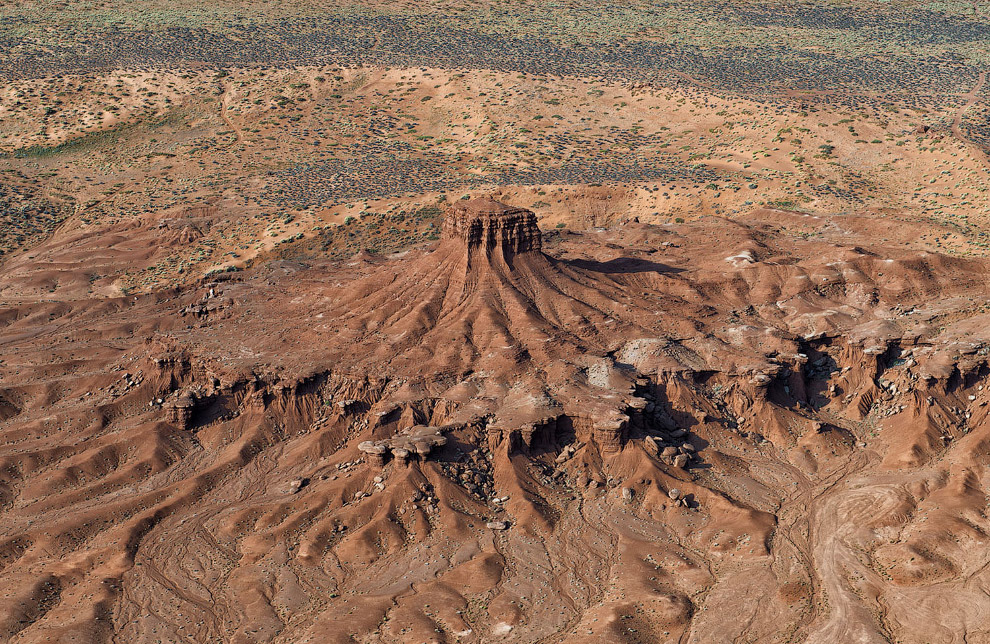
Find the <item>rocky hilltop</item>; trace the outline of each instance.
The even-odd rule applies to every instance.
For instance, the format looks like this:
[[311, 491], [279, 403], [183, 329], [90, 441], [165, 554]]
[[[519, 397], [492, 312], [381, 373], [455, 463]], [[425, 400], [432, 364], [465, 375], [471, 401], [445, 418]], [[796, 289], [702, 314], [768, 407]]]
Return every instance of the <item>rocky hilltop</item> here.
[[534, 212], [521, 208], [514, 208], [485, 197], [454, 203], [443, 222], [443, 239], [455, 240], [467, 245], [469, 262], [473, 254], [480, 253], [488, 259], [495, 257], [504, 260], [509, 260], [519, 253], [538, 252], [542, 249], [542, 239]]
[[710, 642], [728, 640], [829, 642], [986, 640], [990, 614], [986, 600], [990, 353], [987, 262], [876, 245], [877, 231], [852, 216], [817, 222], [816, 235], [795, 235], [810, 216], [762, 210], [746, 224], [711, 217], [680, 226], [627, 225], [600, 232], [541, 234], [531, 212], [481, 199], [454, 203], [435, 247], [386, 258], [365, 254], [344, 262], [272, 262], [250, 271], [211, 276], [196, 287], [125, 298], [18, 304], [0, 315], [0, 513], [0, 633], [10, 641], [449, 642]]

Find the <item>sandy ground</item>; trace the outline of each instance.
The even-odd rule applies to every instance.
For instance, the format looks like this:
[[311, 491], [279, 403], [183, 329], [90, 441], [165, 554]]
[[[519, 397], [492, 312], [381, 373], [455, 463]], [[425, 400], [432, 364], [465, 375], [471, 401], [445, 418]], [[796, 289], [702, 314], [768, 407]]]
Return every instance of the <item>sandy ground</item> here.
[[[194, 219], [195, 239], [95, 277], [94, 291], [134, 292], [186, 283], [220, 267], [242, 267], [348, 218], [408, 212], [474, 191], [495, 190], [534, 210], [547, 228], [560, 225], [579, 230], [630, 220], [658, 223], [716, 215], [744, 221], [760, 206], [825, 214], [854, 213], [892, 221], [930, 224], [920, 237], [929, 249], [961, 254], [985, 254], [986, 170], [983, 151], [957, 135], [960, 115], [979, 106], [980, 88], [960, 87], [958, 105], [945, 112], [879, 107], [855, 111], [818, 100], [784, 98], [759, 101], [701, 89], [669, 89], [479, 71], [310, 67], [293, 70], [237, 69], [230, 71], [122, 71], [7, 83], [0, 98], [0, 146], [9, 179], [76, 214], [66, 221], [52, 220], [69, 239], [143, 221]], [[4, 221], [4, 265], [9, 267], [47, 232], [24, 236], [22, 223], [13, 216]]]

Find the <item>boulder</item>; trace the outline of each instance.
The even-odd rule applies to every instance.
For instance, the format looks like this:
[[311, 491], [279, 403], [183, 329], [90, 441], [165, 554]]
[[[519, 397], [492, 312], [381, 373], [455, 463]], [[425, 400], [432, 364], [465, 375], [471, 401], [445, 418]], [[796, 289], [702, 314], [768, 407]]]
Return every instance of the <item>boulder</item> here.
[[653, 437], [647, 436], [643, 441], [644, 447], [649, 454], [655, 457], [660, 455], [660, 448], [656, 441]]

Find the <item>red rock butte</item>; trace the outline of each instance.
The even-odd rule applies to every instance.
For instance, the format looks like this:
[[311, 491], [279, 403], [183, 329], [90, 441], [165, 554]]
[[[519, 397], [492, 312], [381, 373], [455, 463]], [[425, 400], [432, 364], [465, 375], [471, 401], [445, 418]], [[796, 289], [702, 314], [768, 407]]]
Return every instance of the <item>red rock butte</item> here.
[[506, 205], [487, 196], [458, 202], [450, 208], [443, 224], [443, 239], [448, 240], [457, 240], [466, 245], [469, 256], [479, 252], [490, 258], [496, 255], [507, 261], [519, 253], [538, 252], [542, 249], [542, 239], [534, 212], [525, 209]]

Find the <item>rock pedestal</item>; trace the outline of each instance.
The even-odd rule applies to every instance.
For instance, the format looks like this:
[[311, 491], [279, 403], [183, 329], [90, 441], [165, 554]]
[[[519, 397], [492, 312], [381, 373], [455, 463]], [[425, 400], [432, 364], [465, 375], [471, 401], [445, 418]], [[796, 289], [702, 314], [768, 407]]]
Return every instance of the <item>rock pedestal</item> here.
[[603, 453], [615, 453], [621, 450], [628, 419], [615, 419], [595, 422], [593, 430], [594, 439]]
[[173, 424], [181, 429], [186, 429], [189, 427], [194, 409], [196, 405], [196, 400], [193, 395], [187, 392], [182, 394], [175, 400], [165, 406], [165, 410], [167, 422]]
[[368, 455], [370, 464], [381, 467], [386, 464], [393, 455], [400, 463], [407, 463], [414, 458], [425, 460], [434, 449], [444, 446], [447, 441], [441, 428], [425, 426], [415, 426], [391, 438], [379, 441], [364, 441], [358, 445], [358, 449]]

